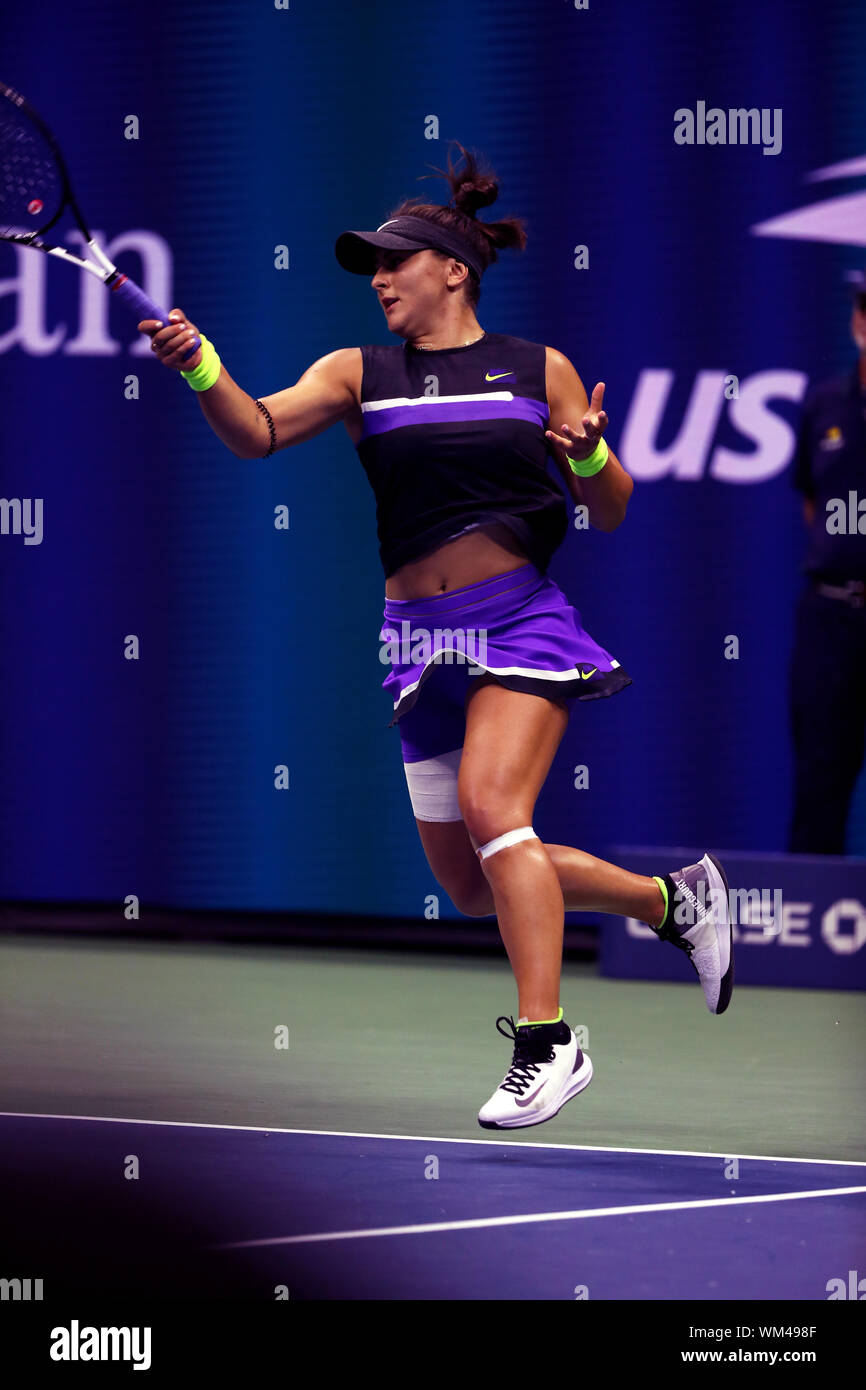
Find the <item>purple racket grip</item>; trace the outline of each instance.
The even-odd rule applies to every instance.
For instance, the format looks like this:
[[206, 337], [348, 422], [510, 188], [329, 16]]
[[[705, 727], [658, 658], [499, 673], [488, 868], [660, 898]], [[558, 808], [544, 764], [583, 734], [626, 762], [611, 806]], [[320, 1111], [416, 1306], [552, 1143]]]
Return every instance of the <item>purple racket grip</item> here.
[[[141, 289], [136, 283], [125, 276], [120, 276], [111, 288], [118, 298], [134, 315], [137, 321], [148, 319], [156, 319], [167, 325], [169, 321], [168, 313], [156, 305]], [[197, 352], [201, 345], [201, 340], [197, 335], [188, 351], [181, 360], [186, 361]]]

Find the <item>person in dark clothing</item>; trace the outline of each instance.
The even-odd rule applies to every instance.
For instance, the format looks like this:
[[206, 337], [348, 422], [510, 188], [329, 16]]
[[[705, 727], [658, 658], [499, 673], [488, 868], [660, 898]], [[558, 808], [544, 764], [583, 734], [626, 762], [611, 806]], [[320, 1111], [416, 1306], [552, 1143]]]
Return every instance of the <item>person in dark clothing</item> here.
[[801, 495], [808, 537], [804, 570], [807, 581], [798, 604], [790, 677], [791, 728], [794, 752], [794, 795], [788, 847], [794, 853], [844, 854], [850, 801], [863, 764], [866, 741], [866, 271], [856, 280], [850, 330], [859, 353], [855, 368], [843, 377], [822, 382], [809, 392], [804, 403], [792, 480]]

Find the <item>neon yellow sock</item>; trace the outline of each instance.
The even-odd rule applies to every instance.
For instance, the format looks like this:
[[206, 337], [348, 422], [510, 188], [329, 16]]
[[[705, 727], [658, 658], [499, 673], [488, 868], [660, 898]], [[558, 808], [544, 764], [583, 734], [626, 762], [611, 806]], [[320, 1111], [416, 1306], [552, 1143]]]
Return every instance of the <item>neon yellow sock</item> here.
[[518, 1018], [518, 1027], [523, 1026], [539, 1026], [545, 1024], [557, 1023], [561, 1021], [563, 1017], [563, 1008], [560, 1006], [557, 1017], [553, 1019], [535, 1021], [531, 1021], [526, 1018]]
[[660, 888], [663, 898], [665, 911], [660, 927], [664, 926], [667, 919], [669, 908], [669, 897], [666, 885], [661, 877], [653, 875], [653, 878]]

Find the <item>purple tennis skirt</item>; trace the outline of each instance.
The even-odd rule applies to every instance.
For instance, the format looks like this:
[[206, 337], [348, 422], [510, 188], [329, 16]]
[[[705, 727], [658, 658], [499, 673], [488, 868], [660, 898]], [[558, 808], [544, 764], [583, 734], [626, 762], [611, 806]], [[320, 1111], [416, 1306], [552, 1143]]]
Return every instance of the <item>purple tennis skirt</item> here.
[[379, 658], [391, 668], [382, 685], [393, 701], [394, 713], [389, 727], [400, 722], [404, 762], [422, 760], [462, 746], [465, 695], [472, 680], [487, 671], [505, 688], [558, 700], [591, 700], [610, 696], [632, 683], [627, 673], [582, 627], [580, 615], [555, 582], [529, 563], [501, 575], [429, 597], [407, 600], [386, 599]]

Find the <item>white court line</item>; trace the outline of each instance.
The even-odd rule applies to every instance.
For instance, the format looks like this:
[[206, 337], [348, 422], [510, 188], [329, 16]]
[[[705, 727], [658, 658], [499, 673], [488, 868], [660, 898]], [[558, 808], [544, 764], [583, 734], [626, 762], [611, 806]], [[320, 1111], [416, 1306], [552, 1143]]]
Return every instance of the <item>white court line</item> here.
[[737, 1158], [755, 1161], [866, 1167], [866, 1160], [851, 1160], [765, 1155], [736, 1154], [730, 1151], [700, 1151], [635, 1148], [608, 1146], [543, 1143], [538, 1141], [510, 1141], [344, 1131], [327, 1131], [271, 1126], [251, 1126], [120, 1117], [88, 1116], [31, 1112], [0, 1112], [0, 1118], [30, 1118], [102, 1123], [137, 1124], [170, 1127], [199, 1128], [271, 1134], [290, 1134], [329, 1137], [386, 1140], [443, 1144], [466, 1144], [488, 1147], [538, 1148], [582, 1152], [665, 1155], [707, 1158]]
[[424, 1234], [525, 1224], [671, 1211], [682, 1211], [703, 1208], [798, 1200], [821, 1197], [866, 1193], [866, 1186], [789, 1193], [657, 1203], [488, 1218], [398, 1227], [376, 1228], [249, 1240], [217, 1245], [212, 1249], [225, 1250], [390, 1236]]

